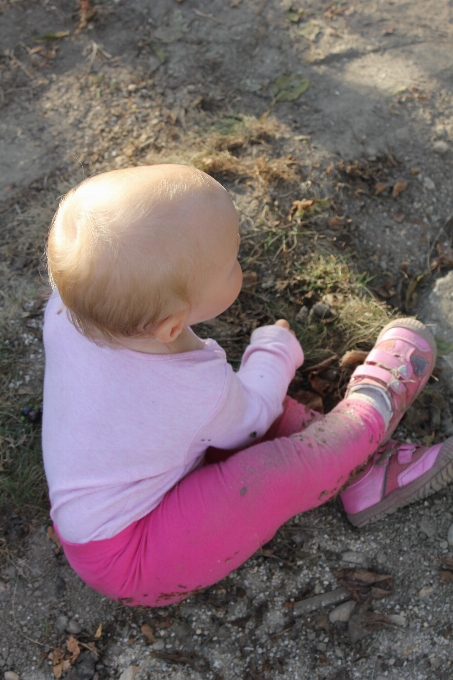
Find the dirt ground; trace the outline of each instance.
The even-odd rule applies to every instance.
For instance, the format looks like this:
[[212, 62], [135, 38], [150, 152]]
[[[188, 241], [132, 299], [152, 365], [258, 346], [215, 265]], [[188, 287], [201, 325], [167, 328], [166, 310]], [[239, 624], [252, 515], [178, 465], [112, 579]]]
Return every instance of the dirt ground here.
[[[241, 217], [246, 284], [238, 307], [203, 332], [214, 334], [237, 362], [250, 329], [286, 312], [313, 361], [354, 346], [364, 348], [387, 313], [373, 301], [363, 308], [355, 333], [345, 331], [351, 280], [334, 258], [340, 254], [379, 300], [404, 313], [419, 314], [437, 333], [441, 356], [429, 393], [400, 429], [401, 437], [440, 441], [453, 434], [453, 280], [447, 270], [453, 268], [453, 151], [453, 2], [386, 0], [329, 1], [313, 0], [101, 0], [95, 3], [58, 0], [0, 0], [0, 311], [2, 323], [1, 365], [8, 368], [0, 410], [15, 436], [2, 429], [0, 475], [6, 473], [11, 454], [20, 458], [25, 447], [39, 457], [39, 429], [28, 414], [20, 418], [20, 405], [37, 412], [41, 397], [42, 256], [46, 230], [60, 195], [86, 176], [107, 169], [157, 162], [191, 162], [215, 176], [230, 190]], [[0, 666], [6, 680], [108, 680], [180, 679], [415, 680], [452, 678], [453, 488], [359, 531], [348, 524], [338, 501], [293, 519], [269, 544], [223, 582], [179, 604], [157, 610], [129, 609], [95, 594], [73, 574], [40, 514], [32, 521], [36, 489], [43, 489], [40, 468], [23, 493], [24, 513], [1, 508]], [[344, 332], [337, 346], [327, 326], [313, 325], [313, 303], [327, 300]], [[368, 316], [378, 325], [370, 331]], [[296, 388], [307, 388], [305, 377]]]

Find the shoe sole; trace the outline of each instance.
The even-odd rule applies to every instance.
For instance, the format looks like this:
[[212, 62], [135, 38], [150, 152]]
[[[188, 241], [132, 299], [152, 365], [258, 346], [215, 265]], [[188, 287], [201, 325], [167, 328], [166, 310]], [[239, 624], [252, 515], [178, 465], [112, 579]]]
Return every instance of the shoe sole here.
[[393, 513], [397, 510], [419, 500], [422, 500], [439, 491], [453, 481], [453, 436], [444, 443], [432, 468], [423, 475], [406, 486], [394, 491], [380, 502], [361, 512], [347, 515], [348, 520], [355, 526], [362, 527]]
[[[393, 328], [404, 328], [415, 332], [429, 344], [432, 354], [432, 359], [427, 380], [422, 384], [414, 395], [408, 407], [409, 408], [418, 397], [426, 385], [431, 375], [435, 365], [437, 357], [437, 347], [434, 337], [427, 327], [421, 322], [414, 318], [408, 318], [396, 319], [385, 326], [379, 335], [376, 344], [380, 341], [383, 335], [389, 330]], [[406, 410], [391, 428], [386, 433], [381, 445], [387, 442], [391, 437], [407, 410]]]

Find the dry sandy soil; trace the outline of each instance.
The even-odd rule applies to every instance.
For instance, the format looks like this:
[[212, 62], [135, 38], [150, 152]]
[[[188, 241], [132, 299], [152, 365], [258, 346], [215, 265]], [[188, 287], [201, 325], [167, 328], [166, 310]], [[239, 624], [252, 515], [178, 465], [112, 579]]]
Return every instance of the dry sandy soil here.
[[[38, 267], [48, 222], [62, 193], [85, 176], [114, 167], [168, 161], [193, 162], [224, 182], [239, 209], [249, 276], [248, 305], [254, 305], [256, 324], [272, 319], [271, 306], [279, 296], [298, 310], [311, 296], [297, 297], [289, 245], [296, 237], [285, 223], [294, 200], [314, 201], [321, 213], [307, 225], [299, 257], [318, 251], [346, 254], [379, 299], [432, 324], [443, 356], [430, 395], [401, 431], [402, 436], [444, 438], [452, 433], [453, 313], [452, 244], [453, 54], [453, 1], [356, 0], [333, 2], [317, 0], [101, 0], [95, 3], [55, 0], [0, 0], [0, 187], [2, 352], [17, 352], [17, 372], [6, 382], [2, 403], [40, 403], [42, 369], [41, 314]], [[358, 532], [348, 525], [338, 501], [292, 520], [264, 549], [221, 583], [179, 605], [155, 610], [131, 609], [104, 599], [81, 584], [41, 522], [2, 510], [3, 531], [0, 588], [0, 667], [7, 680], [42, 680], [61, 677], [73, 680], [215, 679], [362, 680], [446, 680], [453, 677], [452, 573], [446, 567], [453, 564], [452, 506], [453, 490], [449, 489]], [[237, 313], [211, 329], [225, 335], [228, 350], [239, 357], [241, 345], [228, 333], [233, 324], [238, 336], [251, 329]], [[39, 436], [29, 428], [13, 443], [2, 430], [4, 458]], [[292, 101], [281, 88], [292, 73], [294, 86], [309, 87]], [[372, 591], [364, 573], [385, 575], [380, 592]], [[253, 263], [255, 241], [263, 233], [259, 252], [273, 253]], [[346, 580], [351, 590], [336, 592]]]

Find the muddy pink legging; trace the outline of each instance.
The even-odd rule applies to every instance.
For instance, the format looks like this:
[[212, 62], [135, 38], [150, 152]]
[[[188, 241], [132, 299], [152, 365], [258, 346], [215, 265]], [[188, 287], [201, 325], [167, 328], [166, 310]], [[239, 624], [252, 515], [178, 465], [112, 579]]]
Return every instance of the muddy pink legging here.
[[167, 493], [159, 506], [112, 538], [83, 544], [62, 542], [65, 553], [72, 567], [89, 586], [107, 596], [132, 605], [162, 606], [183, 599], [196, 591], [219, 581], [243, 563], [262, 545], [272, 538], [280, 526], [295, 515], [320, 505], [337, 493], [354, 469], [363, 464], [376, 449], [383, 438], [385, 427], [381, 415], [367, 402], [355, 400], [342, 401], [331, 413], [324, 417], [287, 398], [284, 411], [260, 443], [238, 452], [209, 451], [206, 464], [192, 472]]

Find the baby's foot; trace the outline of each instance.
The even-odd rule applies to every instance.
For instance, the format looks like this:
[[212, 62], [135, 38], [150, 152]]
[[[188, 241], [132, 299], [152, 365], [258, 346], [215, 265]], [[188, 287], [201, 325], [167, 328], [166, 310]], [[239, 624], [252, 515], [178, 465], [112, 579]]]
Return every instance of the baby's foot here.
[[363, 365], [359, 366], [352, 375], [345, 397], [363, 399], [372, 403], [383, 416], [386, 426], [386, 430], [382, 444], [388, 441], [407, 409], [418, 396], [429, 379], [435, 364], [437, 352], [434, 338], [428, 329], [420, 322], [413, 318], [405, 318], [392, 321], [382, 331]]
[[453, 480], [453, 437], [443, 443], [428, 447], [411, 444], [401, 443], [391, 440], [377, 451], [359, 477], [354, 480], [340, 496], [349, 520], [354, 526], [363, 526], [394, 512], [398, 509], [418, 500], [426, 498], [444, 487]]

